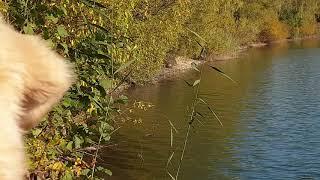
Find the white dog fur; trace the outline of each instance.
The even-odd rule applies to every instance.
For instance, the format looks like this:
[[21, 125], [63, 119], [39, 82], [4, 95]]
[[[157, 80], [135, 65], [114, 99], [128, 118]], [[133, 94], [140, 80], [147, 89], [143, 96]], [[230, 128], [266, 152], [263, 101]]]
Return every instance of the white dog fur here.
[[11, 26], [4, 22], [0, 15], [0, 129], [0, 180], [23, 180], [26, 172], [23, 140], [23, 132], [28, 130], [37, 125], [43, 117], [62, 97], [71, 85], [73, 81], [73, 75], [71, 66], [61, 57], [50, 49], [43, 40], [35, 36], [21, 34], [15, 31]]

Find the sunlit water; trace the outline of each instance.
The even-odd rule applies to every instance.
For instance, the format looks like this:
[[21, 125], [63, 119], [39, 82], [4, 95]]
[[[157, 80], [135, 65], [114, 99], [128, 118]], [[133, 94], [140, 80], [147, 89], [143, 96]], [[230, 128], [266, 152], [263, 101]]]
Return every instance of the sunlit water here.
[[[320, 41], [306, 41], [275, 45], [246, 52], [238, 59], [214, 63], [214, 65], [222, 69], [236, 81], [238, 85], [232, 83], [209, 68], [205, 68], [200, 89], [200, 96], [209, 102], [215, 110], [223, 123], [223, 128], [210, 114], [204, 105], [200, 112], [207, 116], [201, 123], [195, 122], [189, 140], [179, 179], [183, 180], [230, 179], [320, 179]], [[166, 171], [166, 165], [171, 149], [176, 151], [168, 170], [174, 175], [187, 126], [187, 115], [193, 96], [193, 90], [189, 88], [183, 80], [192, 80], [196, 73], [188, 72], [178, 79], [155, 85], [129, 90], [128, 94], [133, 99], [147, 101], [153, 103], [156, 107], [146, 112], [138, 111], [133, 117], [142, 119], [142, 123], [135, 125], [127, 123], [120, 129], [114, 139], [117, 146], [106, 148], [101, 158], [104, 165], [113, 171], [114, 176], [106, 179], [119, 180], [139, 180], [170, 179]], [[171, 120], [178, 130], [178, 134], [174, 134], [173, 148], [170, 147], [170, 127], [167, 118]]]

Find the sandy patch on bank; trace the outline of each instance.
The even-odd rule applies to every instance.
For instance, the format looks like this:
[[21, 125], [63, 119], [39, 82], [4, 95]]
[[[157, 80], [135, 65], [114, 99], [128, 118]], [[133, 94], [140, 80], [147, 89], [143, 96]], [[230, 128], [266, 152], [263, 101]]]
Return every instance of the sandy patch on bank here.
[[198, 65], [207, 61], [205, 61], [193, 60], [193, 59], [182, 57], [176, 57], [176, 62], [178, 63], [174, 65], [170, 68], [163, 68], [163, 69], [157, 76], [153, 78], [152, 82], [155, 83], [163, 80], [167, 80], [172, 79], [177, 77], [181, 74], [191, 69], [193, 69], [192, 68], [191, 64], [194, 63], [197, 65]]

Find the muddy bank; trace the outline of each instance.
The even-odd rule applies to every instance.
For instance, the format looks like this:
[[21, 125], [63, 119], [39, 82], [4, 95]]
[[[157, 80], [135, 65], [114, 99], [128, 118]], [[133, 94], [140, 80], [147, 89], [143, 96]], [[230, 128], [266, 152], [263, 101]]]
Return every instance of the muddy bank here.
[[176, 64], [168, 68], [168, 67], [163, 68], [161, 72], [151, 80], [151, 83], [155, 83], [159, 82], [163, 80], [168, 80], [173, 79], [177, 77], [184, 72], [185, 72], [191, 69], [191, 64], [194, 63], [197, 65], [198, 65], [207, 61], [205, 61], [193, 60], [193, 59], [182, 57], [176, 57], [175, 60]]
[[269, 45], [266, 43], [254, 43], [249, 45], [240, 47], [235, 51], [231, 53], [221, 54], [212, 54], [208, 56], [205, 60], [194, 60], [189, 58], [181, 57], [176, 57], [175, 60], [175, 64], [169, 67], [165, 67], [158, 75], [151, 80], [151, 83], [155, 83], [160, 82], [164, 80], [168, 80], [176, 78], [181, 74], [191, 69], [192, 69], [191, 64], [192, 63], [194, 63], [198, 65], [207, 62], [222, 61], [226, 60], [235, 59], [242, 55], [241, 54], [241, 53], [249, 49], [263, 47]]

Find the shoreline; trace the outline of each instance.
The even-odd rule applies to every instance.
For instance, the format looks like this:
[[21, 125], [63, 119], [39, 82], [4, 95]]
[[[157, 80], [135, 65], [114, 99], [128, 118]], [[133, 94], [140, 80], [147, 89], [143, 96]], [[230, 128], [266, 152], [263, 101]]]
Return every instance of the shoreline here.
[[[238, 47], [236, 51], [218, 55], [210, 55], [204, 60], [196, 60], [189, 58], [181, 56], [179, 56], [175, 57], [176, 64], [171, 67], [165, 67], [160, 71], [158, 75], [154, 77], [149, 81], [145, 84], [154, 84], [161, 83], [165, 81], [169, 81], [177, 78], [181, 76], [182, 74], [187, 72], [192, 69], [191, 63], [195, 63], [196, 65], [200, 65], [205, 63], [208, 62], [213, 62], [230, 60], [239, 58], [241, 55], [241, 53], [245, 52], [251, 49], [258, 48], [260, 48], [268, 46], [275, 44], [289, 42], [305, 40], [312, 39], [320, 39], [320, 35], [313, 35], [315, 36], [301, 37], [303, 38], [286, 39], [268, 42], [259, 42], [253, 43], [243, 46]], [[118, 95], [124, 91], [128, 90], [130, 88], [140, 87], [145, 85], [138, 85], [134, 84], [124, 83], [113, 93], [112, 94], [117, 96]]]
[[298, 41], [314, 39], [320, 39], [320, 35], [314, 35], [312, 36], [302, 37], [298, 38], [286, 39], [268, 42], [259, 42], [253, 43], [243, 46], [238, 47], [238, 49], [234, 52], [230, 52], [225, 54], [215, 55], [209, 55], [206, 59], [201, 61], [199, 60], [194, 60], [189, 58], [183, 57], [180, 56], [176, 57], [177, 64], [169, 68], [166, 68], [162, 69], [160, 73], [149, 82], [153, 84], [158, 83], [159, 83], [163, 81], [173, 79], [177, 77], [181, 74], [187, 72], [187, 71], [192, 69], [191, 65], [189, 65], [193, 62], [197, 64], [198, 65], [208, 62], [224, 61], [229, 60], [236, 59], [240, 57], [242, 53], [248, 51], [249, 49], [260, 48], [273, 45], [273, 44], [277, 44], [281, 43]]
[[257, 48], [261, 48], [272, 44], [269, 43], [258, 42], [256, 43], [252, 43], [248, 45], [239, 47], [236, 51], [223, 54], [215, 55], [212, 54], [207, 56], [205, 60], [195, 60], [193, 59], [180, 56], [176, 57], [175, 59], [177, 63], [171, 67], [170, 68], [164, 67], [158, 75], [152, 79], [149, 83], [153, 84], [160, 83], [167, 80], [171, 80], [176, 78], [180, 76], [182, 74], [192, 69], [191, 64], [191, 63], [195, 63], [197, 65], [203, 64], [207, 62], [210, 62], [225, 61], [239, 58], [243, 52], [247, 51], [250, 49]]

